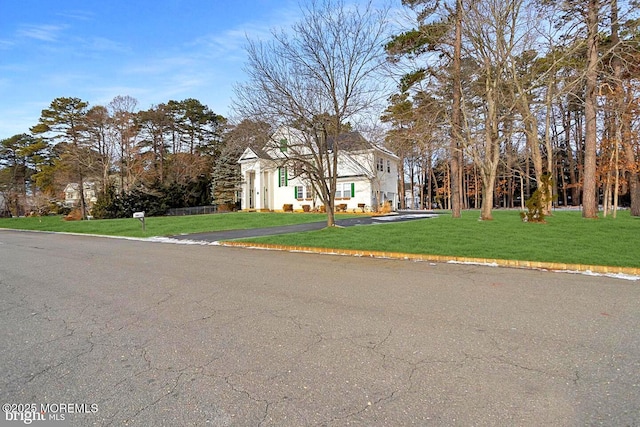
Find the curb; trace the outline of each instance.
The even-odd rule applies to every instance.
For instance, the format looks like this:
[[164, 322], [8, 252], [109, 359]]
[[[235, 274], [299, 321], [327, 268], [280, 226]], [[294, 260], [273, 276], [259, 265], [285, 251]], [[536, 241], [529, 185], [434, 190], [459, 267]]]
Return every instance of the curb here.
[[600, 274], [620, 274], [640, 277], [640, 268], [560, 263], [480, 258], [459, 257], [453, 256], [418, 254], [362, 250], [338, 249], [281, 245], [230, 241], [220, 241], [220, 245], [225, 246], [275, 250], [293, 252], [301, 252], [321, 254], [342, 255], [360, 257], [381, 258], [417, 261], [424, 261], [448, 263], [476, 264], [525, 269], [532, 269], [556, 271], [593, 273]]

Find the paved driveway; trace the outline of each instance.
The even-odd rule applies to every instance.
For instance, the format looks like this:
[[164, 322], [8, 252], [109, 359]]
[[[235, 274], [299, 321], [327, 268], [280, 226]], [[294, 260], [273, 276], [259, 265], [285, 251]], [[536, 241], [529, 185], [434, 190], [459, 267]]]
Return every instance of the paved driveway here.
[[[264, 228], [242, 230], [231, 230], [170, 236], [176, 239], [212, 242], [245, 238], [310, 231], [319, 230], [326, 227], [326, 221]], [[408, 211], [390, 215], [371, 217], [367, 216], [336, 220], [336, 224], [342, 227], [362, 226], [369, 225], [384, 224], [392, 222], [397, 222], [436, 217], [436, 213], [424, 211]]]
[[[431, 426], [508, 425], [529, 426], [640, 425], [640, 284], [611, 278], [532, 271], [240, 249], [214, 246], [189, 246], [70, 235], [0, 231], [0, 402], [15, 404], [49, 404], [49, 412], [63, 404], [85, 404], [90, 413], [65, 414], [68, 425], [213, 426]], [[0, 425], [24, 425], [16, 421]]]

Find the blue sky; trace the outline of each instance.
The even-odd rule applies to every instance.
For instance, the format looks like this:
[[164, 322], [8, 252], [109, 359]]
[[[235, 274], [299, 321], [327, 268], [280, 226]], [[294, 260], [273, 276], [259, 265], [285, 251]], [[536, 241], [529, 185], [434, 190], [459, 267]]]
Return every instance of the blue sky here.
[[60, 97], [77, 97], [94, 105], [106, 105], [117, 95], [128, 95], [138, 99], [138, 109], [149, 109], [152, 105], [175, 99], [197, 98], [218, 114], [228, 117], [234, 83], [243, 80], [244, 50], [247, 36], [267, 38], [272, 27], [288, 27], [297, 19], [299, 8], [297, 0], [81, 0], [0, 0], [0, 140], [27, 131], [39, 120], [41, 110], [48, 107], [53, 99]]

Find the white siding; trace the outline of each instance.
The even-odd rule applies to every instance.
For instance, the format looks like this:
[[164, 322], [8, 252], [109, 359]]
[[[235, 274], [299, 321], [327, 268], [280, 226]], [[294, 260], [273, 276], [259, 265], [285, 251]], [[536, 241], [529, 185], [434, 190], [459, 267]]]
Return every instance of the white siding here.
[[[338, 184], [350, 186], [353, 182], [354, 193], [350, 197], [336, 200], [336, 205], [346, 204], [349, 211], [359, 210], [358, 204], [364, 204], [368, 210], [374, 209], [376, 200], [380, 202], [388, 200], [392, 202], [392, 209], [396, 209], [398, 200], [397, 191], [398, 168], [397, 164], [398, 158], [387, 152], [375, 149], [356, 152], [341, 152], [338, 164]], [[295, 210], [302, 210], [302, 205], [309, 205], [317, 207], [321, 205], [319, 198], [312, 200], [296, 198], [296, 186], [306, 187], [310, 184], [300, 177], [292, 178], [290, 173], [285, 186], [281, 184], [278, 178], [278, 167], [275, 160], [253, 158], [254, 153], [247, 149], [240, 160], [242, 177], [244, 181], [243, 186], [242, 209], [267, 209], [281, 211], [285, 204], [292, 204]], [[271, 149], [269, 154], [273, 157], [281, 157], [283, 153], [278, 153], [280, 149]], [[376, 164], [379, 158], [383, 161], [383, 170], [376, 170]], [[282, 133], [275, 138], [291, 137], [295, 135]], [[253, 194], [253, 207], [249, 203], [251, 190]]]

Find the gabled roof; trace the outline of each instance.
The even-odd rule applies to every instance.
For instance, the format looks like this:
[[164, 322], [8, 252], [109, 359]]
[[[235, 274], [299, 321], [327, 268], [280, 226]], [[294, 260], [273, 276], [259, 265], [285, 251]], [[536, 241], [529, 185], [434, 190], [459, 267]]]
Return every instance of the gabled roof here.
[[[79, 184], [75, 182], [71, 182], [66, 185], [64, 190], [62, 190], [66, 192], [69, 191], [78, 191], [79, 189]], [[83, 181], [83, 186], [85, 190], [94, 189], [95, 187], [95, 182], [91, 181]]]
[[399, 157], [391, 151], [385, 147], [383, 146], [376, 145], [375, 148], [377, 150], [397, 160], [399, 160]]
[[[351, 152], [370, 150], [377, 150], [393, 158], [398, 159], [396, 155], [385, 147], [377, 145], [368, 141], [357, 131], [353, 131], [351, 132], [345, 133], [338, 136], [339, 149], [342, 151]], [[335, 138], [330, 138], [329, 142], [331, 147]]]
[[356, 131], [341, 134], [336, 137], [329, 137], [327, 143], [332, 150], [337, 140], [339, 150], [348, 151], [358, 151], [365, 150], [373, 148], [373, 145], [364, 138], [360, 133]]
[[[285, 158], [280, 152], [280, 137], [290, 141], [291, 138], [302, 138], [302, 131], [292, 128], [283, 126], [274, 134], [269, 142], [261, 149], [251, 147], [247, 147], [239, 158], [238, 163], [259, 159], [270, 160], [275, 160]], [[353, 131], [341, 134], [336, 137], [329, 137], [327, 142], [331, 151], [336, 143], [340, 152], [349, 153], [361, 152], [371, 150], [376, 150], [384, 154], [393, 158], [398, 159], [398, 157], [386, 148], [374, 144], [366, 140], [359, 131]]]
[[264, 151], [265, 150], [249, 147], [247, 147], [239, 158], [238, 163], [241, 163], [245, 161], [260, 159], [266, 159], [270, 160], [273, 158], [269, 154]]
[[346, 175], [340, 175], [343, 177], [350, 177], [365, 176], [368, 178], [374, 177], [374, 173], [369, 169], [365, 167], [359, 162], [350, 156], [346, 155], [347, 156], [341, 156], [339, 160], [345, 166], [352, 172], [352, 174]]

